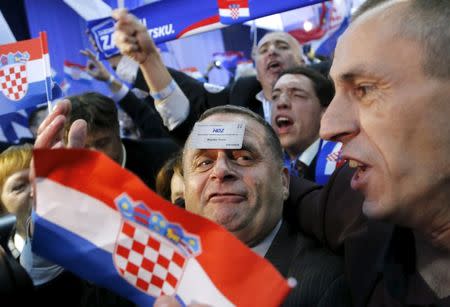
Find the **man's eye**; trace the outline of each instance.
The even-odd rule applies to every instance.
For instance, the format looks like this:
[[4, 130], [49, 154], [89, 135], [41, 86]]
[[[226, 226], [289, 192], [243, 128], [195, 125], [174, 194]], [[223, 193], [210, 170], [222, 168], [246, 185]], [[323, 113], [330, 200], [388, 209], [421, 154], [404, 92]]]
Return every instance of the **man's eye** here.
[[375, 88], [373, 85], [367, 84], [362, 84], [357, 86], [356, 86], [354, 90], [354, 94], [357, 98], [361, 99], [365, 97], [367, 95]]
[[262, 48], [258, 50], [258, 53], [261, 54], [265, 53], [267, 50], [267, 48]]
[[196, 168], [200, 170], [206, 170], [210, 168], [212, 166], [213, 162], [211, 159], [201, 159], [203, 160], [199, 160], [196, 164]]
[[249, 165], [253, 163], [254, 161], [254, 159], [252, 155], [248, 154], [240, 154], [235, 157], [235, 161], [240, 165]]
[[272, 101], [277, 101], [279, 97], [279, 95], [273, 95], [272, 97]]

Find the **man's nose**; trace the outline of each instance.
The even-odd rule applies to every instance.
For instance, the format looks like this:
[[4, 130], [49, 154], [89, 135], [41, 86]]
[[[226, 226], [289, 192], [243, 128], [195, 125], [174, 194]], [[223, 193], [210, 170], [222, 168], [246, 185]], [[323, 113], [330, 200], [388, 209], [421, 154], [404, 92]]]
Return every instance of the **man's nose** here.
[[219, 152], [216, 160], [212, 169], [211, 175], [211, 178], [216, 179], [221, 181], [228, 180], [235, 178], [236, 178], [236, 174], [233, 168], [232, 162], [227, 155], [225, 151], [220, 151], [222, 152]]
[[269, 44], [268, 49], [268, 53], [270, 54], [274, 54], [278, 52], [278, 50], [276, 46], [274, 45], [276, 44]]
[[291, 107], [290, 99], [289, 98], [287, 93], [280, 93], [280, 95], [276, 101], [274, 101], [274, 103], [277, 109], [286, 109]]
[[327, 108], [321, 120], [320, 136], [324, 139], [344, 143], [354, 136], [359, 132], [359, 121], [357, 117], [357, 110], [355, 105], [351, 102], [349, 98], [337, 93]]

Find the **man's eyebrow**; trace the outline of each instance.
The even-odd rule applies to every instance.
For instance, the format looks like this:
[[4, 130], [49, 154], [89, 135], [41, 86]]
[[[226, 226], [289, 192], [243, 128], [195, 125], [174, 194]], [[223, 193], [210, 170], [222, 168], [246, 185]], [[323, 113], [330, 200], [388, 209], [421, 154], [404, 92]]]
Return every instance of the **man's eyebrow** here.
[[362, 76], [367, 77], [379, 77], [379, 76], [376, 71], [370, 70], [363, 66], [359, 66], [351, 69], [346, 72], [341, 74], [337, 76], [337, 81], [343, 82], [350, 83], [354, 82], [355, 79]]
[[245, 150], [253, 153], [258, 152], [257, 148], [253, 143], [248, 141], [249, 140], [244, 140], [242, 146], [240, 150]]

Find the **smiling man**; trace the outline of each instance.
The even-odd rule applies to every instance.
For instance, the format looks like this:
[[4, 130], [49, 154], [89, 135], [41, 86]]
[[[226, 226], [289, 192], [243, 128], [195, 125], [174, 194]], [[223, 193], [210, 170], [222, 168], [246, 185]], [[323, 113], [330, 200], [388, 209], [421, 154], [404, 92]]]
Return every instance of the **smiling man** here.
[[300, 66], [296, 66], [282, 72], [275, 84], [272, 91], [272, 125], [280, 140], [285, 153], [284, 157], [285, 165], [292, 175], [302, 177], [324, 185], [337, 166], [339, 155], [340, 143], [324, 141], [319, 138], [320, 121], [324, 112], [334, 96], [334, 88], [331, 81], [312, 69]]
[[245, 108], [227, 105], [213, 108], [204, 112], [197, 123], [213, 125], [220, 123], [245, 123], [245, 129], [241, 148], [233, 149], [199, 147], [193, 140], [195, 129], [191, 133], [186, 143], [183, 155], [183, 175], [185, 186], [184, 194], [186, 209], [220, 224], [257, 253], [268, 260], [286, 277], [295, 277], [298, 283], [283, 306], [350, 306], [345, 279], [340, 273], [341, 267], [338, 258], [322, 248], [317, 242], [298, 232], [282, 217], [284, 201], [288, 198], [290, 177], [288, 171], [283, 165], [283, 155], [279, 140], [270, 125], [262, 118]]

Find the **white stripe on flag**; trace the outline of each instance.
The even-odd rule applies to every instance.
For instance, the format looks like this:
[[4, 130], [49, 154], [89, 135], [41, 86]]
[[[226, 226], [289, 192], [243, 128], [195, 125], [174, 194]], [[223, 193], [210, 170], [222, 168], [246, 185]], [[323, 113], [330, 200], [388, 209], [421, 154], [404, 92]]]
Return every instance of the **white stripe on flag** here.
[[28, 61], [27, 64], [27, 79], [28, 83], [38, 82], [39, 81], [44, 81], [46, 77], [44, 70], [44, 59], [38, 59], [36, 60]]
[[121, 216], [119, 212], [112, 209], [100, 201], [76, 190], [58, 183], [46, 178], [39, 178], [36, 180], [37, 190], [37, 204], [36, 213], [44, 219], [70, 231], [108, 252], [112, 253], [114, 250], [116, 239], [121, 226]]
[[194, 300], [199, 303], [206, 304], [213, 306], [219, 306], [223, 307], [234, 306], [217, 288], [195, 258], [190, 258], [186, 264], [186, 267], [178, 286], [177, 293], [186, 305], [190, 304]]
[[[239, 8], [239, 17], [249, 17], [250, 15], [249, 8]], [[219, 15], [223, 17], [231, 17], [231, 9], [219, 9]]]

